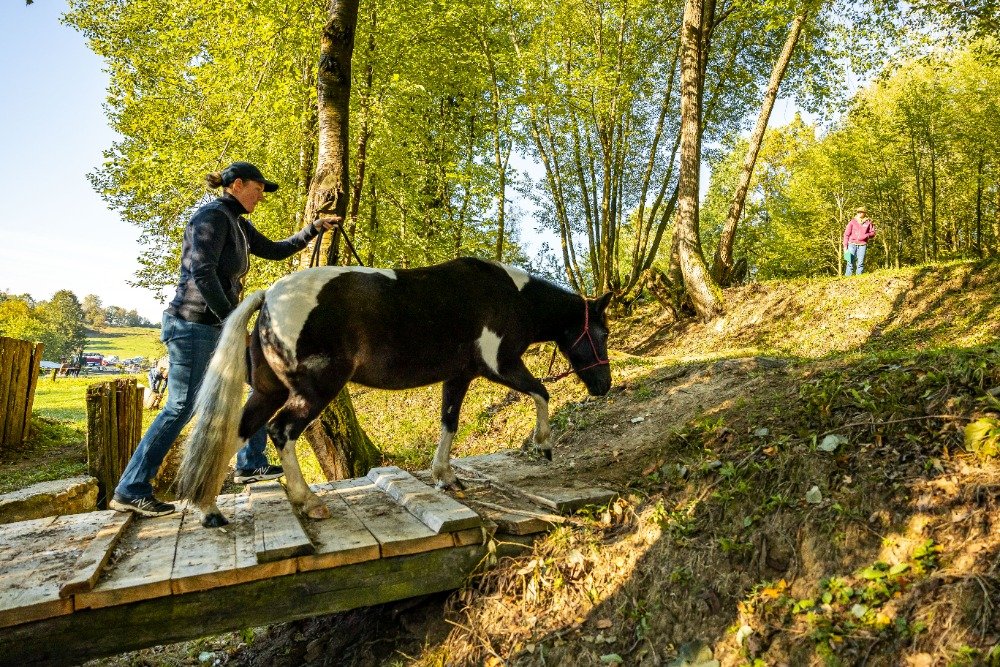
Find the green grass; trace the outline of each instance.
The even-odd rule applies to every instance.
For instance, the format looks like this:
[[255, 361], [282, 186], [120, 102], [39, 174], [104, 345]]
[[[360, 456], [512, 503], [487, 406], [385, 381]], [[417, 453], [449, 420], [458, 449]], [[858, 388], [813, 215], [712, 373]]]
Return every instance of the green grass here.
[[[79, 429], [85, 433], [87, 420], [86, 403], [86, 390], [89, 385], [121, 378], [134, 378], [141, 384], [146, 384], [145, 376], [141, 374], [130, 375], [93, 374], [76, 378], [66, 378], [60, 377], [53, 381], [50, 375], [42, 375], [37, 383], [33, 408], [33, 413], [39, 417], [60, 422], [70, 427]], [[153, 412], [148, 410], [144, 414], [144, 427], [152, 420]]]
[[160, 329], [156, 328], [132, 327], [116, 327], [88, 331], [87, 341], [84, 348], [86, 352], [100, 353], [106, 356], [117, 356], [122, 359], [142, 357], [149, 359], [162, 357], [166, 352], [165, 347], [160, 340]]

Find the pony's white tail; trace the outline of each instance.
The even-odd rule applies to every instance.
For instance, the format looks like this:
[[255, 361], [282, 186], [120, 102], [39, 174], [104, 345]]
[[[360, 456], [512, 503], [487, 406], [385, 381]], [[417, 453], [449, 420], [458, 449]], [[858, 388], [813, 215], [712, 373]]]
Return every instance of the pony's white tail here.
[[238, 436], [239, 423], [243, 406], [243, 393], [247, 375], [246, 347], [247, 343], [247, 325], [253, 314], [261, 308], [265, 297], [265, 290], [260, 290], [250, 295], [227, 316], [221, 336], [195, 400], [194, 413], [197, 421], [187, 441], [183, 458], [176, 479], [180, 498], [192, 501], [200, 507], [214, 503], [228, 472], [229, 462], [241, 446]]

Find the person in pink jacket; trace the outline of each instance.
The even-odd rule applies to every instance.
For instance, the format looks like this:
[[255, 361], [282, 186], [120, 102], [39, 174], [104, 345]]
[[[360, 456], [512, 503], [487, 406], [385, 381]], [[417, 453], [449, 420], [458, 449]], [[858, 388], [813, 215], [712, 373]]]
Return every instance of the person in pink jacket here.
[[876, 235], [876, 230], [864, 207], [859, 207], [855, 215], [846, 226], [843, 237], [844, 258], [846, 262], [845, 276], [859, 275], [863, 273], [867, 242]]

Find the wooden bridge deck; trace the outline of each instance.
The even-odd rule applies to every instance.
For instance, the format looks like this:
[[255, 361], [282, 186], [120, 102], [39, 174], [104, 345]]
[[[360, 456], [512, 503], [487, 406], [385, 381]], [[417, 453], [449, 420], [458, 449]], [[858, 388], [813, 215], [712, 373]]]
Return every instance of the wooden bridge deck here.
[[188, 508], [171, 515], [150, 519], [108, 511], [45, 518], [0, 526], [0, 664], [74, 664], [95, 657], [247, 627], [265, 625], [457, 588], [480, 565], [492, 535], [496, 544], [514, 546], [562, 521], [554, 511], [572, 510], [584, 504], [607, 502], [614, 493], [603, 489], [579, 488], [546, 480], [552, 471], [514, 455], [502, 454], [453, 461], [467, 488], [460, 501], [395, 467], [373, 469], [367, 477], [314, 486], [333, 514], [328, 521], [299, 521], [279, 482], [251, 484], [245, 493], [220, 497], [220, 507], [232, 522], [220, 529], [203, 529], [198, 512]]

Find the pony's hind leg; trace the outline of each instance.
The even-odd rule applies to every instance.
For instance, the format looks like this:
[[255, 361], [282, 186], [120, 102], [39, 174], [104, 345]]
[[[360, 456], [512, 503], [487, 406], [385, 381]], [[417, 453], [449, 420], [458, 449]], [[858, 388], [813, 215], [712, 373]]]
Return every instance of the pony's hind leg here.
[[471, 381], [469, 378], [456, 378], [444, 382], [442, 386], [442, 401], [441, 430], [440, 437], [432, 466], [432, 477], [439, 488], [449, 488], [455, 490], [461, 490], [463, 486], [452, 469], [450, 463], [451, 447], [457, 428], [461, 406]]
[[[308, 424], [318, 416], [329, 402], [346, 384], [345, 380], [331, 381], [327, 379], [320, 384], [297, 376], [286, 402], [268, 426], [268, 431], [275, 446], [279, 451], [286, 478], [289, 498], [293, 504], [301, 506], [303, 513], [310, 518], [317, 519], [329, 518], [330, 513], [323, 501], [310, 490], [304, 479], [296, 456], [294, 443]], [[327, 367], [323, 369], [327, 377], [343, 377]]]
[[[241, 419], [238, 434], [240, 440], [244, 445], [250, 436], [266, 424], [268, 420], [284, 402], [288, 391], [282, 386], [264, 389], [257, 385], [244, 407]], [[219, 527], [227, 525], [228, 521], [219, 509], [216, 503], [212, 501], [198, 506], [203, 515], [202, 522], [203, 527]]]

